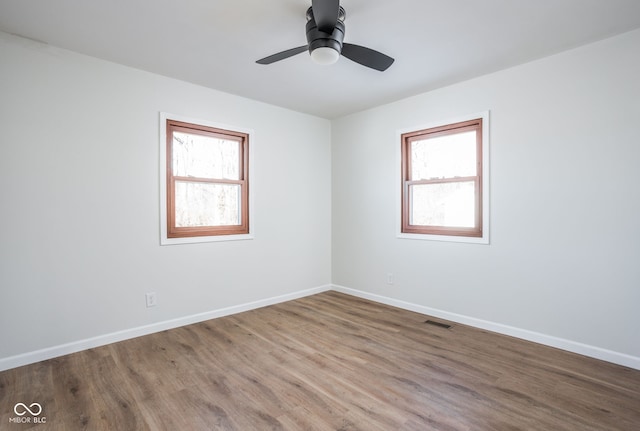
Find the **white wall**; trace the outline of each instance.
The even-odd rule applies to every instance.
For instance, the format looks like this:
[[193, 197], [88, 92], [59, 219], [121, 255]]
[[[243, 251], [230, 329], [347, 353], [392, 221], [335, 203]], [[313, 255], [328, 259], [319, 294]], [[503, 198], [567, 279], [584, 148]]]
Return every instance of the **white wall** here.
[[[602, 349], [612, 358], [640, 367], [640, 141], [640, 30], [561, 54], [336, 120], [332, 123], [333, 283], [369, 296], [430, 308], [466, 321], [491, 322], [495, 328], [514, 329], [521, 335], [531, 331], [543, 340], [561, 339], [592, 352]], [[486, 110], [491, 110], [491, 170], [491, 245], [481, 245], [396, 239], [396, 198], [399, 187], [396, 130]], [[386, 285], [386, 272], [395, 273], [395, 285]]]
[[[0, 33], [0, 369], [39, 357], [31, 353], [45, 348], [43, 356], [67, 350], [84, 340], [108, 341], [108, 335], [174, 320], [309, 291], [330, 283], [363, 294], [482, 322], [559, 339], [606, 351], [640, 368], [640, 263], [640, 147], [636, 126], [640, 117], [640, 31], [636, 31], [559, 55], [333, 121], [327, 121], [84, 56]], [[158, 112], [162, 111], [255, 130], [252, 190], [255, 194], [256, 238], [251, 241], [159, 246]], [[489, 109], [491, 113], [491, 245], [400, 240], [396, 238], [397, 130]], [[159, 306], [145, 309], [144, 292], [157, 291]], [[395, 273], [395, 285], [386, 285], [386, 272]]]
[[[321, 287], [330, 284], [330, 121], [274, 107], [0, 33], [0, 359], [152, 324]], [[159, 111], [255, 130], [252, 144], [251, 191], [255, 197], [255, 240], [171, 246], [159, 246]], [[146, 309], [144, 293], [157, 291], [158, 307]]]

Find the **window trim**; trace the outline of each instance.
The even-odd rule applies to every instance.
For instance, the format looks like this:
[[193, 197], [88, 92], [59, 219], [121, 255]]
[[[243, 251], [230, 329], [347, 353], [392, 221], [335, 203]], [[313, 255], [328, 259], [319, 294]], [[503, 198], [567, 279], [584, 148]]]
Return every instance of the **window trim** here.
[[[489, 110], [479, 113], [409, 128], [397, 131], [397, 165], [398, 169], [397, 176], [400, 180], [397, 201], [397, 238], [488, 244], [489, 240]], [[408, 186], [412, 184], [430, 183], [447, 181], [449, 180], [439, 180], [407, 181], [410, 165], [406, 158], [408, 141], [417, 136], [428, 134], [442, 135], [451, 134], [451, 130], [463, 131], [465, 128], [470, 129], [471, 125], [480, 119], [480, 132], [481, 144], [478, 150], [478, 158], [480, 162], [478, 168], [478, 175], [472, 177], [455, 180], [472, 179], [479, 183], [476, 205], [476, 223], [479, 228], [460, 228], [438, 227], [432, 226], [426, 229], [408, 224], [409, 212]]]
[[[161, 112], [160, 117], [160, 221], [161, 245], [166, 245], [253, 239], [253, 194], [249, 187], [249, 168], [253, 171], [252, 149], [255, 141], [253, 131], [249, 129], [233, 126]], [[172, 228], [174, 212], [168, 212], [173, 206], [172, 187], [177, 177], [172, 177], [171, 154], [171, 128], [179, 128], [197, 131], [206, 134], [221, 134], [242, 141], [243, 151], [241, 158], [241, 171], [240, 180], [212, 180], [211, 183], [226, 183], [241, 184], [242, 188], [241, 199], [241, 206], [244, 210], [241, 214], [241, 224], [232, 226]]]

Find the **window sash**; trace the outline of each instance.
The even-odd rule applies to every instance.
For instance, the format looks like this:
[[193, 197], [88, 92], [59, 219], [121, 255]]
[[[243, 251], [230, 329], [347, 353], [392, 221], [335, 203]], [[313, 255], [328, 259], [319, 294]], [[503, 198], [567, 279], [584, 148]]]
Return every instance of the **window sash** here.
[[[239, 179], [241, 166], [239, 155], [241, 142], [236, 140], [205, 137], [198, 135], [174, 131], [173, 150], [173, 172], [175, 176], [196, 177], [211, 179]], [[191, 141], [186, 144], [175, 137], [179, 134]]]
[[[401, 233], [460, 236], [469, 237], [482, 237], [483, 215], [482, 201], [483, 179], [482, 119], [473, 120], [457, 123], [401, 134], [402, 185], [401, 198], [402, 205], [401, 228]], [[439, 178], [416, 180], [411, 180], [412, 170], [411, 146], [413, 142], [442, 136], [461, 133], [475, 130], [476, 136], [476, 175], [472, 176]], [[422, 225], [411, 224], [411, 219], [413, 206], [410, 189], [412, 186], [426, 184], [461, 183], [474, 182], [474, 227]]]
[[[167, 217], [167, 238], [174, 238], [245, 234], [249, 234], [248, 161], [248, 134], [244, 133], [225, 130], [167, 119], [166, 130], [166, 145]], [[175, 131], [183, 133], [205, 136], [220, 139], [237, 141], [239, 145], [238, 165], [239, 179], [187, 177], [173, 175], [173, 144]], [[240, 189], [239, 210], [239, 224], [229, 225], [189, 226], [176, 226], [176, 186], [177, 182], [234, 185], [238, 185]]]

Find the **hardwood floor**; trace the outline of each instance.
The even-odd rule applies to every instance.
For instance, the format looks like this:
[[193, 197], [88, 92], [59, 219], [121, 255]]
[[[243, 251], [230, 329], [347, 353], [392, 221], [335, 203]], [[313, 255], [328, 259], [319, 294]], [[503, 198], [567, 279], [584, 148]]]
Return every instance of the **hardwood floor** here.
[[[449, 322], [453, 326], [449, 329], [423, 323], [429, 317], [333, 292], [318, 295], [97, 348], [0, 373], [0, 430], [341, 430], [499, 430], [608, 430], [640, 430], [640, 371], [635, 370]], [[15, 423], [15, 403], [40, 403], [46, 423]]]

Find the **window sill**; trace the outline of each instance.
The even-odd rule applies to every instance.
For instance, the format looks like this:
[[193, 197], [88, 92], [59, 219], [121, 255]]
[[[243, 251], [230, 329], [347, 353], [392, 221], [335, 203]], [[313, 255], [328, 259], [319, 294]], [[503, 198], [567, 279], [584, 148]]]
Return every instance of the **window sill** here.
[[455, 242], [462, 243], [480, 244], [489, 245], [489, 240], [488, 236], [482, 237], [468, 237], [458, 236], [436, 235], [420, 234], [398, 233], [397, 236], [398, 239], [421, 240], [428, 241]]
[[161, 245], [175, 245], [186, 244], [203, 243], [214, 242], [231, 241], [254, 240], [254, 234], [240, 234], [238, 235], [226, 235], [210, 236], [192, 237], [172, 238], [168, 238], [164, 235], [161, 239]]

